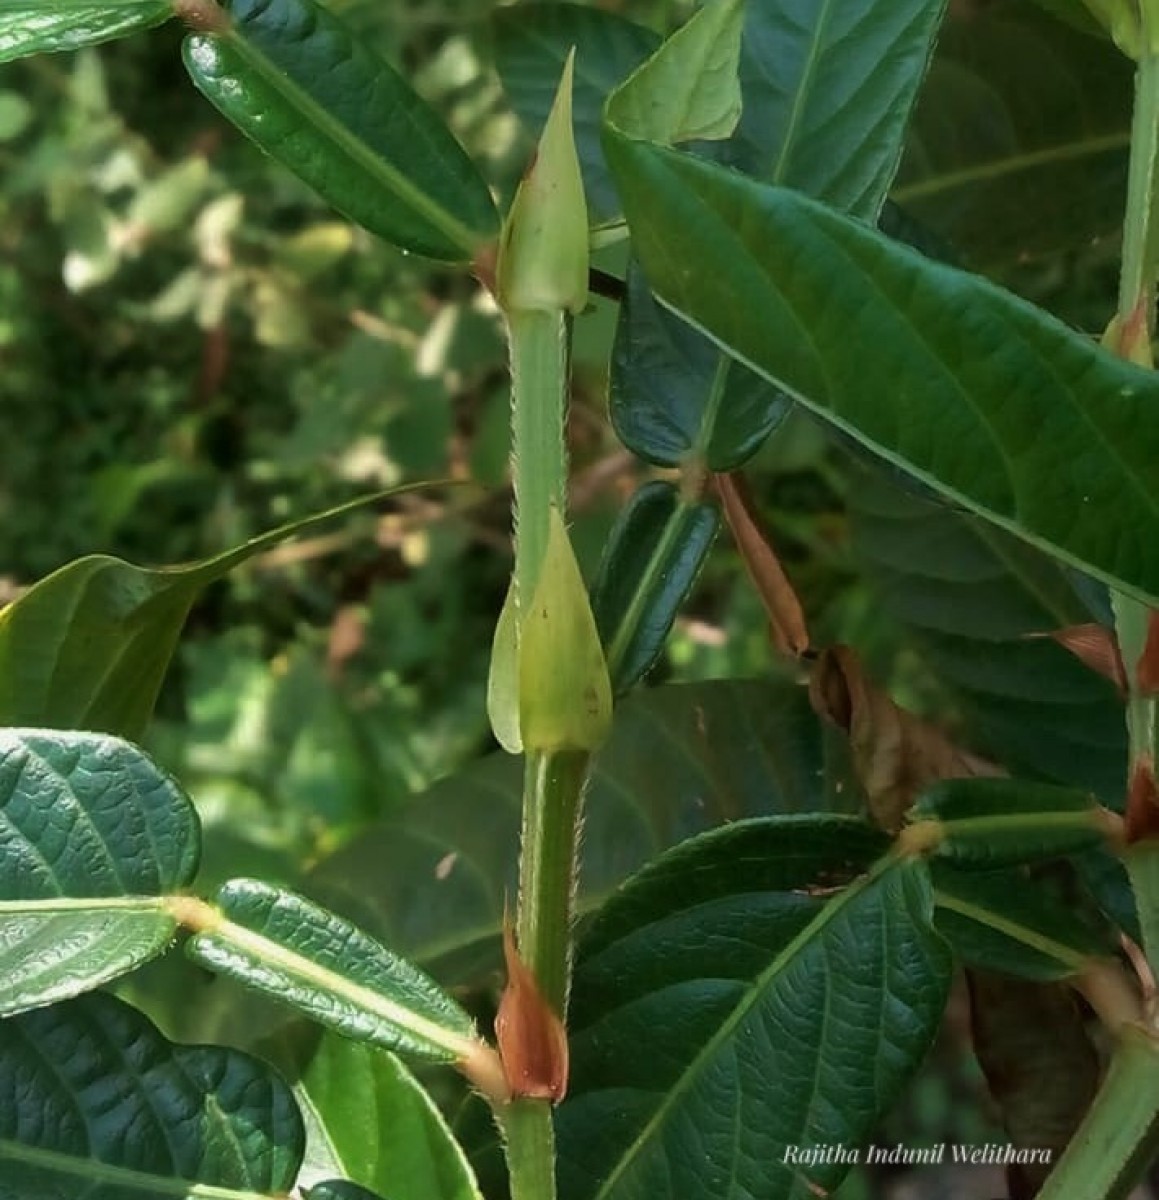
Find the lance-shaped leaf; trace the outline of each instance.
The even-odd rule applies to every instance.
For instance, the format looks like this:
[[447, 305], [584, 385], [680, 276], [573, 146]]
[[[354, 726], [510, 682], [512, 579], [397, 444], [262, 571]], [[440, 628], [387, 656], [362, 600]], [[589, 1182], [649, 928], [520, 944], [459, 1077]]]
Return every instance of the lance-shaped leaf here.
[[513, 108], [537, 136], [551, 107], [562, 70], [573, 46], [576, 54], [573, 108], [576, 143], [590, 211], [599, 222], [614, 219], [620, 212], [618, 197], [603, 158], [599, 137], [603, 106], [608, 94], [660, 45], [660, 36], [613, 13], [572, 4], [545, 4], [500, 9], [495, 15], [496, 67]]
[[1080, 790], [1008, 778], [951, 779], [929, 787], [907, 815], [910, 822], [919, 824], [909, 832], [928, 836], [933, 853], [964, 866], [994, 868], [1063, 857], [1099, 847], [1115, 835], [1119, 820], [1096, 803], [1093, 796]]
[[188, 923], [198, 931], [186, 946], [190, 958], [202, 965], [292, 1005], [313, 1018], [347, 1036], [432, 1061], [467, 1063], [485, 1048], [477, 1038], [471, 1018], [426, 975], [345, 920], [294, 893], [254, 880], [233, 880], [218, 892], [216, 908], [199, 905], [188, 914]]
[[289, 1089], [266, 1064], [232, 1049], [172, 1045], [137, 1011], [107, 995], [95, 994], [0, 1022], [0, 1200], [58, 1200], [62, 1197], [124, 1198], [162, 1200], [211, 1195], [221, 1200], [247, 1200], [286, 1195], [295, 1180], [303, 1149], [303, 1125]]
[[661, 888], [652, 882], [665, 860], [641, 874], [642, 902], [637, 905], [630, 882], [595, 929], [590, 948], [581, 947], [571, 1011], [573, 1086], [556, 1122], [564, 1200], [615, 1200], [663, 1194], [694, 1196], [722, 1194], [722, 1189], [765, 1200], [820, 1194], [835, 1188], [848, 1167], [841, 1164], [793, 1164], [788, 1147], [862, 1142], [927, 1051], [942, 1015], [950, 974], [950, 950], [931, 926], [932, 897], [924, 866], [917, 860], [880, 861], [847, 886], [849, 871], [878, 835], [858, 822], [814, 817], [780, 823], [771, 820], [716, 832], [674, 852], [684, 868]]
[[678, 610], [696, 580], [720, 524], [715, 506], [701, 502], [684, 500], [673, 483], [652, 480], [641, 487], [623, 509], [608, 540], [592, 590], [592, 609], [604, 648], [614, 693], [621, 694], [642, 678], [659, 657]]
[[98, 730], [136, 739], [144, 732], [184, 621], [199, 592], [247, 560], [287, 538], [394, 493], [378, 493], [286, 525], [213, 558], [181, 567], [149, 569], [104, 555], [80, 558], [48, 576], [0, 613], [0, 724]]
[[1080, 975], [1092, 959], [1112, 956], [1118, 948], [1115, 933], [1084, 890], [1067, 871], [1031, 877], [1022, 871], [1008, 869], [988, 872], [966, 871], [948, 862], [930, 863], [936, 908], [935, 925], [966, 964], [1032, 980], [1056, 980]]
[[498, 217], [484, 180], [446, 126], [405, 80], [326, 9], [310, 0], [232, 0], [224, 27], [192, 36], [185, 42], [185, 63], [197, 87], [245, 134], [318, 191], [337, 210], [379, 236], [405, 249], [441, 260], [464, 263], [497, 234]]
[[793, 192], [758, 184], [687, 155], [632, 140], [608, 127], [605, 146], [620, 183], [636, 251], [657, 293], [739, 357], [874, 450], [952, 498], [1073, 563], [1144, 598], [1159, 598], [1159, 384], [1153, 374], [1119, 361], [1031, 305], [980, 279], [931, 261]]
[[175, 935], [176, 923], [164, 906], [165, 895], [191, 882], [199, 857], [199, 830], [195, 812], [180, 788], [137, 748], [117, 738], [97, 734], [0, 729], [0, 1016], [67, 998], [118, 977], [165, 949]]
[[306, 1125], [306, 1152], [299, 1183], [310, 1186], [309, 1196], [355, 1197], [348, 1189], [360, 1186], [395, 1200], [480, 1200], [479, 1192], [467, 1160], [429, 1094], [393, 1053], [297, 1022], [272, 1041], [263, 1042], [258, 1050], [275, 1064], [292, 1085]]
[[102, 3], [87, 0], [0, 0], [0, 63], [33, 54], [73, 50], [153, 27], [173, 16], [173, 0], [106, 0]]

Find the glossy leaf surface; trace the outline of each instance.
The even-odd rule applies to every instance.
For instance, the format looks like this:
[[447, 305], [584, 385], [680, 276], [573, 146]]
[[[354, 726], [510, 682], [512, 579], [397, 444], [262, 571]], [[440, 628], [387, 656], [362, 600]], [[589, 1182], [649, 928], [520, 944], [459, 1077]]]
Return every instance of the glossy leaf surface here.
[[185, 62], [195, 84], [220, 111], [258, 145], [309, 184], [340, 212], [389, 242], [435, 259], [464, 263], [498, 232], [498, 217], [484, 181], [452, 134], [409, 84], [326, 9], [310, 0], [231, 0], [231, 27], [223, 33], [194, 34], [185, 43]]
[[219, 891], [216, 903], [225, 919], [217, 926], [190, 939], [186, 952], [197, 963], [291, 1005], [344, 1035], [429, 1060], [449, 1061], [466, 1056], [475, 1037], [469, 1016], [425, 975], [348, 922], [293, 893], [255, 880], [234, 880]]
[[[605, 143], [619, 177], [637, 252], [655, 290], [742, 359], [885, 457], [977, 512], [1140, 596], [1159, 596], [1159, 383], [1152, 374], [1114, 359], [1039, 310], [978, 278], [928, 260], [797, 194], [757, 184], [677, 152], [633, 142], [612, 132]], [[678, 264], [667, 248], [678, 242], [683, 249]]]
[[[664, 687], [630, 696], [617, 706], [610, 740], [597, 755], [587, 798], [579, 910], [589, 914], [623, 879], [668, 846], [726, 821], [773, 812], [807, 812], [826, 805], [826, 769], [819, 726], [800, 687], [784, 682], [722, 682]], [[306, 884], [314, 895], [447, 983], [470, 979], [495, 966], [505, 899], [515, 894], [522, 763], [506, 755], [495, 755], [435, 785], [393, 819], [357, 838], [317, 868]]]
[[0, 725], [41, 726], [98, 730], [136, 739], [144, 732], [183, 624], [200, 591], [247, 560], [291, 536], [358, 509], [390, 493], [380, 493], [280, 527], [220, 555], [187, 566], [146, 569], [109, 556], [89, 556], [65, 565], [0, 612]]
[[[566, 1200], [639, 1200], [657, 1194], [708, 1195], [732, 1188], [759, 1200], [805, 1196], [838, 1186], [847, 1165], [786, 1163], [787, 1146], [860, 1143], [924, 1056], [940, 1021], [950, 975], [950, 952], [930, 923], [933, 902], [924, 867], [914, 860], [880, 868], [833, 895], [828, 890], [875, 841], [873, 830], [844, 818], [809, 818], [751, 823], [715, 832], [673, 852], [685, 868], [657, 886], [654, 867], [642, 873], [640, 885], [651, 893], [636, 907], [630, 882], [581, 951], [572, 1003], [573, 1087], [557, 1119], [562, 1193]], [[733, 887], [728, 874], [739, 859]]]
[[302, 1181], [316, 1182], [309, 1195], [353, 1196], [346, 1190], [326, 1190], [321, 1183], [336, 1178], [346, 1181], [331, 1188], [365, 1187], [392, 1200], [480, 1200], [470, 1167], [430, 1096], [398, 1058], [384, 1050], [312, 1028], [294, 1027], [288, 1035], [261, 1047], [292, 1084], [305, 1121], [307, 1141]]
[[173, 11], [171, 0], [116, 0], [102, 3], [83, 0], [0, 0], [0, 63], [29, 55], [72, 50], [106, 41], [158, 25], [170, 17]]
[[628, 690], [645, 675], [659, 657], [678, 610], [693, 585], [715, 537], [720, 522], [714, 505], [682, 501], [677, 487], [665, 481], [649, 481], [636, 492], [621, 513], [606, 546], [592, 591], [592, 606], [606, 654], [613, 690], [618, 694]]
[[190, 884], [196, 870], [200, 840], [196, 814], [183, 792], [138, 749], [116, 738], [94, 734], [0, 729], [0, 968], [0, 1016], [71, 997], [120, 976], [165, 949], [175, 935], [176, 923], [160, 903], [167, 893]]
[[303, 1129], [290, 1090], [263, 1062], [229, 1049], [172, 1045], [140, 1013], [107, 995], [96, 994], [0, 1022], [0, 1200], [58, 1200], [66, 1196], [92, 1200], [167, 1200], [210, 1193], [222, 1200], [248, 1200], [287, 1193], [294, 1182], [303, 1151]]
[[543, 4], [498, 10], [495, 18], [496, 66], [512, 106], [532, 133], [537, 136], [549, 110], [570, 48], [576, 48], [573, 106], [575, 135], [590, 213], [596, 221], [611, 221], [620, 214], [619, 201], [603, 157], [600, 139], [602, 112], [607, 95], [660, 46], [658, 34], [612, 13], [577, 4]]

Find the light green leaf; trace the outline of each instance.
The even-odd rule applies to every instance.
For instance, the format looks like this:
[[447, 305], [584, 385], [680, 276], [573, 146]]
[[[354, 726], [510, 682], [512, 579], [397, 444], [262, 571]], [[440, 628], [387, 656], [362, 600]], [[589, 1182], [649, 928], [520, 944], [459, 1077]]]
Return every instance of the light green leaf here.
[[698, 139], [722, 139], [731, 135], [741, 114], [741, 98], [737, 72], [744, 11], [743, 0], [713, 0], [705, 5], [646, 61], [608, 99], [608, 119], [630, 135], [667, 145]]
[[396, 1200], [481, 1200], [469, 1164], [428, 1093], [393, 1053], [327, 1033], [296, 1027], [277, 1042], [260, 1047], [292, 1083], [305, 1120], [307, 1140], [302, 1182], [320, 1181], [310, 1195], [320, 1194], [321, 1181], [337, 1175]]
[[682, 153], [638, 143], [610, 130], [606, 149], [619, 179], [636, 249], [655, 291], [730, 351], [886, 458], [982, 515], [1142, 598], [1159, 598], [1159, 378], [1112, 357], [1032, 306], [976, 277], [930, 261], [795, 193], [758, 184]]
[[50, 0], [0, 0], [0, 63], [33, 54], [71, 50], [105, 41], [158, 25], [174, 14], [171, 0]]
[[175, 936], [176, 923], [163, 904], [165, 895], [190, 883], [196, 871], [200, 840], [196, 814], [180, 788], [137, 748], [117, 738], [97, 734], [0, 729], [0, 852], [0, 1016], [68, 998], [119, 977], [165, 949]]
[[0, 724], [99, 730], [137, 739], [144, 731], [186, 616], [200, 591], [255, 555], [296, 534], [400, 491], [396, 489], [362, 498], [276, 529], [211, 559], [180, 567], [146, 569], [103, 554], [79, 559], [56, 571], [0, 612]]
[[285, 1195], [293, 1185], [303, 1150], [303, 1128], [289, 1089], [264, 1063], [231, 1049], [170, 1045], [143, 1015], [111, 997], [100, 993], [0, 1022], [0, 1200], [186, 1200], [248, 1200]]
[[[629, 874], [674, 843], [727, 821], [773, 812], [804, 812], [826, 807], [828, 789], [821, 731], [803, 689], [791, 682], [736, 681], [662, 687], [631, 695], [617, 706], [610, 739], [596, 755], [586, 805], [579, 912], [589, 915]], [[306, 882], [309, 892], [449, 984], [474, 979], [495, 966], [505, 902], [516, 893], [522, 762], [499, 753], [435, 785], [392, 818], [357, 837], [315, 869]]]
[[571, 1005], [572, 1085], [556, 1120], [562, 1200], [641, 1200], [659, 1195], [708, 1196], [732, 1191], [761, 1200], [788, 1200], [834, 1190], [849, 1167], [841, 1162], [793, 1164], [785, 1153], [790, 1147], [861, 1144], [922, 1060], [940, 1023], [951, 974], [950, 951], [931, 925], [932, 897], [924, 866], [917, 860], [879, 861], [863, 875], [878, 836], [864, 824], [835, 816], [744, 822], [681, 846], [627, 885], [581, 947]]
[[348, 922], [293, 893], [255, 880], [236, 880], [226, 884], [217, 895], [218, 916], [199, 923], [203, 929], [187, 943], [188, 956], [201, 965], [291, 1005], [344, 1035], [431, 1061], [465, 1061], [479, 1046], [471, 1018], [424, 974]]
[[185, 43], [185, 63], [197, 88], [252, 140], [309, 184], [341, 213], [399, 247], [436, 259], [464, 263], [498, 234], [498, 216], [484, 180], [447, 127], [401, 76], [325, 8], [309, 0], [232, 0], [228, 29], [190, 36]]

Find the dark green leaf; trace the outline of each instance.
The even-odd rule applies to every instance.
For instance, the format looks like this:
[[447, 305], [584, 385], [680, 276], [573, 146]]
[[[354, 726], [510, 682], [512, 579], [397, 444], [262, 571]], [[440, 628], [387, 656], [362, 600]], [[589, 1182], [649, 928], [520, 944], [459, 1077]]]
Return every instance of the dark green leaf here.
[[1084, 666], [1070, 651], [1041, 634], [1092, 621], [1092, 615], [1057, 562], [972, 515], [924, 500], [889, 485], [878, 472], [856, 469], [848, 493], [854, 547], [876, 583], [881, 604], [918, 638], [924, 656], [936, 675], [963, 704], [973, 742], [1018, 774], [1033, 774], [1094, 790], [1108, 805], [1122, 804], [1127, 743], [1122, 703], [1112, 683]]
[[846, 212], [872, 220], [876, 217], [899, 162], [908, 118], [945, 8], [945, 0], [903, 0], [883, 5], [879, 0], [821, 0], [807, 6], [756, 2], [748, 5], [740, 67], [744, 108], [729, 160], [747, 174], [802, 191]]
[[573, 101], [575, 135], [590, 213], [599, 223], [613, 220], [620, 215], [619, 200], [605, 164], [600, 143], [600, 124], [604, 102], [608, 94], [657, 49], [661, 39], [653, 32], [612, 13], [571, 4], [541, 4], [497, 11], [496, 18], [496, 67], [512, 105], [532, 133], [537, 136], [550, 109], [568, 53], [574, 45], [576, 52]]
[[[630, 696], [616, 710], [611, 737], [596, 759], [586, 805], [580, 910], [592, 912], [623, 879], [668, 846], [723, 822], [771, 812], [803, 812], [825, 807], [825, 770], [820, 728], [802, 688], [786, 682], [722, 682], [664, 687]], [[522, 766], [517, 758], [498, 754], [434, 786], [391, 820], [357, 838], [320, 866], [307, 881], [311, 892], [447, 982], [471, 979], [494, 965], [505, 902], [515, 895]]]
[[638, 255], [656, 292], [751, 365], [882, 455], [999, 524], [1142, 597], [1159, 597], [1159, 385], [1154, 375], [1114, 358], [1037, 309], [977, 277], [934, 263], [795, 193], [753, 183], [736, 174], [671, 150], [634, 143], [612, 132], [605, 143], [618, 176]]
[[384, 239], [431, 258], [456, 262], [469, 261], [480, 247], [498, 234], [498, 217], [484, 180], [448, 128], [402, 78], [328, 11], [311, 0], [231, 0], [229, 29], [221, 33], [196, 34], [185, 41], [185, 62], [196, 86], [245, 134], [318, 191], [336, 209]]
[[0, 724], [93, 729], [137, 738], [144, 732], [184, 621], [197, 595], [204, 587], [278, 542], [393, 493], [371, 495], [278, 528], [216, 557], [182, 567], [147, 569], [107, 556], [91, 556], [71, 562], [42, 581], [0, 612]]
[[[261, 1048], [294, 1085], [295, 1094], [305, 1118], [307, 1142], [303, 1175], [312, 1178], [342, 1177], [396, 1200], [481, 1200], [469, 1165], [431, 1097], [392, 1053], [328, 1033], [295, 1025], [290, 1033]], [[323, 1192], [319, 1183], [308, 1194], [354, 1195], [345, 1191]]]
[[1062, 857], [1102, 846], [1107, 842], [1107, 814], [1088, 792], [1009, 778], [947, 779], [927, 789], [907, 815], [912, 822], [931, 818], [938, 823], [940, 839], [933, 853], [964, 866], [988, 869]]
[[254, 880], [235, 880], [222, 887], [216, 900], [223, 919], [191, 939], [186, 950], [195, 962], [291, 1005], [346, 1036], [437, 1062], [467, 1058], [475, 1042], [474, 1027], [468, 1015], [424, 974], [348, 922], [289, 891]]
[[683, 500], [675, 486], [662, 480], [643, 484], [622, 512], [608, 540], [592, 592], [592, 607], [604, 646], [614, 692], [625, 693], [648, 672], [659, 656], [679, 608], [692, 587], [711, 546], [720, 521], [715, 506]]
[[1019, 1183], [1011, 1191], [1012, 1196], [1034, 1196], [1054, 1164], [1068, 1145], [1098, 1088], [1100, 1076], [1099, 1056], [1086, 1029], [1086, 1020], [1073, 990], [1061, 984], [1043, 984], [975, 971], [966, 973], [970, 989], [971, 1024], [975, 1052], [1012, 1144], [1020, 1148], [1048, 1150], [1048, 1164], [1012, 1164], [1009, 1168]]
[[[306, 1200], [381, 1200], [378, 1194], [350, 1182], [341, 1180], [331, 1180], [317, 1184], [306, 1192]], [[426, 1193], [431, 1196], [437, 1193]]]
[[626, 446], [645, 460], [670, 467], [695, 458], [714, 471], [732, 470], [750, 457], [788, 412], [792, 402], [783, 393], [737, 361], [721, 354], [715, 345], [681, 319], [661, 307], [652, 296], [642, 272], [634, 265], [628, 274], [626, 298], [622, 306], [613, 351], [609, 411], [617, 433]]
[[[940, 1023], [951, 971], [950, 952], [930, 924], [933, 903], [924, 867], [915, 860], [881, 863], [833, 897], [825, 892], [823, 819], [718, 831], [678, 850], [681, 878], [656, 876], [664, 861], [641, 876], [650, 894], [634, 913], [631, 882], [616, 901], [617, 914], [579, 959], [570, 1019], [573, 1084], [556, 1122], [563, 1200], [642, 1200], [646, 1197], [724, 1195], [729, 1189], [757, 1200], [779, 1200], [835, 1188], [847, 1169], [843, 1163], [796, 1165], [785, 1160], [788, 1147], [861, 1143], [922, 1059]], [[841, 882], [875, 836], [870, 829], [829, 817], [830, 865]], [[751, 837], [766, 844], [727, 887], [735, 849]]]
[[215, 1047], [176, 1046], [167, 1042], [143, 1015], [107, 995], [96, 994], [0, 1022], [0, 1200], [59, 1200], [79, 1196], [91, 1200], [167, 1200], [194, 1195], [193, 1188], [215, 1188], [219, 1200], [249, 1200], [286, 1193], [294, 1183], [303, 1148], [303, 1125], [288, 1087], [263, 1063], [239, 1052]]
[[166, 948], [176, 932], [176, 922], [163, 905], [166, 894], [190, 884], [196, 871], [200, 840], [196, 814], [179, 787], [134, 746], [107, 735], [0, 729], [0, 963], [0, 1016], [74, 996], [126, 973]]
[[1132, 65], [1110, 42], [1097, 42], [1022, 3], [976, 9], [946, 22], [928, 78], [919, 98], [893, 195], [896, 200], [980, 268], [999, 269], [1047, 252], [1066, 252], [1118, 231], [1122, 221], [1132, 96]]
[[1081, 971], [1092, 956], [1106, 956], [1115, 953], [1116, 938], [1087, 895], [1066, 872], [1032, 877], [1024, 872], [1010, 869], [988, 872], [965, 871], [942, 861], [931, 864], [936, 910], [934, 923], [968, 965], [1035, 980], [1064, 979]]
[[173, 15], [172, 0], [122, 0], [98, 2], [91, 0], [0, 0], [0, 63], [33, 54], [73, 50], [157, 26]]

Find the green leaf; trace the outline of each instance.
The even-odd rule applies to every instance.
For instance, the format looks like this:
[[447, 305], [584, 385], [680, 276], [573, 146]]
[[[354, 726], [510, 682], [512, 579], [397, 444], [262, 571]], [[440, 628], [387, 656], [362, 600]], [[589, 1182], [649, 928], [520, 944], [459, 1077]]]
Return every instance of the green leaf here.
[[515, 111], [537, 137], [550, 109], [568, 53], [574, 45], [576, 52], [573, 103], [574, 130], [590, 213], [599, 222], [612, 221], [620, 215], [619, 201], [603, 157], [599, 134], [606, 95], [658, 48], [661, 39], [653, 32], [612, 13], [571, 4], [540, 4], [501, 9], [495, 14], [495, 60], [500, 79]]
[[348, 1181], [338, 1180], [330, 1180], [318, 1184], [308, 1190], [305, 1194], [307, 1200], [382, 1200], [377, 1194]]
[[613, 350], [609, 411], [617, 433], [626, 446], [645, 460], [668, 467], [697, 459], [712, 471], [730, 471], [749, 459], [792, 408], [790, 398], [742, 364], [722, 353], [704, 336], [656, 302], [640, 269], [634, 265], [628, 272], [626, 297], [621, 309]]
[[255, 880], [236, 880], [225, 884], [216, 897], [220, 914], [186, 944], [192, 961], [291, 1005], [347, 1037], [433, 1061], [461, 1061], [471, 1056], [478, 1043], [470, 1017], [423, 973], [348, 922], [293, 893]]
[[193, 35], [185, 41], [185, 63], [195, 84], [220, 111], [258, 145], [318, 191], [337, 210], [387, 241], [434, 259], [464, 263], [498, 234], [498, 217], [483, 178], [436, 113], [390, 67], [328, 11], [311, 0], [231, 0], [229, 26], [225, 31]]
[[171, 0], [46, 0], [0, 0], [0, 63], [35, 54], [73, 50], [123, 36], [159, 25], [174, 14]]
[[936, 904], [935, 925], [967, 965], [1039, 981], [1063, 979], [1081, 972], [1090, 958], [1115, 954], [1116, 936], [1085, 893], [1067, 873], [1031, 877], [1024, 872], [1009, 869], [988, 872], [966, 871], [943, 861], [930, 863]]
[[[429, 1095], [396, 1056], [380, 1049], [311, 1028], [295, 1026], [286, 1037], [260, 1047], [294, 1085], [295, 1095], [305, 1119], [307, 1139], [303, 1181], [339, 1176], [395, 1200], [481, 1200], [468, 1162]], [[319, 1182], [308, 1195], [354, 1196], [345, 1190], [327, 1191]]]
[[993, 521], [1142, 598], [1159, 597], [1159, 382], [1154, 375], [1115, 359], [1037, 309], [979, 278], [936, 264], [793, 192], [762, 185], [677, 152], [632, 142], [611, 130], [605, 146], [621, 184], [635, 249], [657, 293], [737, 356], [891, 461]]
[[648, 672], [661, 653], [678, 610], [691, 589], [711, 547], [720, 522], [715, 505], [682, 499], [676, 486], [665, 481], [651, 481], [640, 487], [622, 511], [608, 540], [592, 591], [592, 607], [604, 646], [614, 693], [625, 693]]
[[[951, 973], [950, 953], [930, 923], [933, 899], [924, 867], [916, 860], [883, 861], [833, 897], [825, 881], [846, 882], [850, 861], [860, 858], [873, 831], [841, 818], [756, 822], [710, 834], [673, 852], [682, 868], [657, 885], [663, 860], [640, 877], [650, 894], [634, 913], [632, 882], [617, 899], [610, 930], [596, 927], [591, 948], [581, 947], [569, 1021], [572, 1043], [572, 1088], [556, 1119], [562, 1200], [638, 1200], [659, 1195], [706, 1196], [728, 1190], [761, 1200], [779, 1200], [835, 1189], [848, 1167], [842, 1163], [799, 1165], [786, 1160], [789, 1147], [841, 1144], [852, 1147], [865, 1140], [929, 1048], [941, 1018]], [[728, 875], [738, 857], [745, 865], [731, 889]], [[828, 846], [829, 869], [817, 874]]]
[[0, 1016], [67, 998], [119, 977], [165, 949], [175, 936], [176, 922], [164, 907], [165, 895], [192, 882], [199, 856], [200, 834], [194, 809], [179, 787], [138, 749], [116, 738], [96, 734], [0, 729], [0, 946]]
[[907, 814], [910, 822], [934, 821], [938, 839], [933, 853], [962, 865], [988, 869], [1062, 857], [1106, 845], [1108, 835], [1107, 814], [1089, 793], [1074, 789], [1001, 777], [945, 780], [927, 789]]
[[[825, 806], [825, 768], [820, 729], [803, 689], [791, 682], [741, 681], [663, 687], [629, 696], [617, 707], [609, 740], [596, 756], [586, 805], [579, 911], [590, 914], [624, 878], [671, 844], [724, 822], [766, 813], [811, 811]], [[496, 964], [505, 901], [516, 894], [522, 763], [501, 753], [435, 785], [391, 819], [359, 836], [318, 867], [307, 880], [308, 891], [448, 983], [472, 980]]]
[[699, 139], [714, 140], [730, 136], [741, 114], [741, 97], [737, 72], [744, 11], [742, 0], [717, 0], [702, 7], [679, 29], [608, 98], [607, 119], [630, 135], [667, 145]]
[[1069, 651], [1042, 634], [1093, 620], [1062, 567], [1041, 553], [976, 517], [920, 498], [890, 485], [879, 471], [855, 470], [847, 492], [854, 548], [876, 585], [878, 602], [916, 638], [924, 659], [963, 707], [972, 743], [1019, 775], [1032, 774], [1093, 790], [1109, 805], [1120, 806], [1125, 788], [1126, 736], [1122, 701], [1111, 682], [1087, 668]]
[[289, 537], [396, 493], [398, 489], [368, 496], [278, 528], [218, 556], [188, 566], [148, 569], [105, 555], [85, 557], [60, 568], [0, 612], [0, 724], [92, 729], [138, 739], [143, 734], [186, 616], [200, 591], [245, 561]]
[[740, 65], [744, 108], [728, 160], [745, 173], [804, 192], [842, 210], [871, 220], [876, 218], [897, 167], [911, 110], [946, 6], [945, 0], [902, 0], [883, 5], [879, 0], [822, 0], [807, 6], [757, 2], [748, 5]]
[[247, 1200], [285, 1194], [294, 1183], [303, 1148], [302, 1122], [288, 1088], [264, 1063], [231, 1049], [170, 1045], [143, 1015], [111, 997], [100, 993], [0, 1022], [0, 1200], [51, 1200], [82, 1196], [95, 1200], [172, 1200], [211, 1193], [218, 1200]]
[[993, 272], [1048, 253], [1068, 253], [1101, 237], [1117, 234], [1122, 223], [1132, 98], [1133, 65], [1107, 41], [1095, 41], [1023, 3], [976, 9], [946, 21], [928, 78], [919, 97], [892, 198], [949, 243], [977, 269]]

